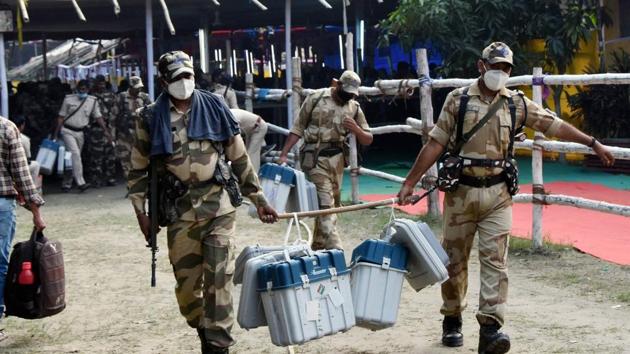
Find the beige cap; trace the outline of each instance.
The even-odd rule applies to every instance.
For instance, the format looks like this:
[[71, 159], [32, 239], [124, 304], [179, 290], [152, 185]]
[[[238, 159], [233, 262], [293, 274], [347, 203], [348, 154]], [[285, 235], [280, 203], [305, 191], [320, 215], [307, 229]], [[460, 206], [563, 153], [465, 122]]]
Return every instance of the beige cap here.
[[342, 73], [338, 81], [342, 84], [343, 91], [359, 96], [359, 87], [361, 83], [361, 79], [356, 73], [352, 71], [347, 70]]
[[143, 83], [141, 78], [137, 76], [131, 76], [129, 80], [130, 87], [137, 89], [144, 87]]
[[504, 62], [509, 64], [513, 66], [513, 53], [509, 47], [505, 43], [501, 42], [493, 42], [483, 50], [482, 55], [482, 59], [490, 63], [491, 64], [495, 64], [500, 62]]

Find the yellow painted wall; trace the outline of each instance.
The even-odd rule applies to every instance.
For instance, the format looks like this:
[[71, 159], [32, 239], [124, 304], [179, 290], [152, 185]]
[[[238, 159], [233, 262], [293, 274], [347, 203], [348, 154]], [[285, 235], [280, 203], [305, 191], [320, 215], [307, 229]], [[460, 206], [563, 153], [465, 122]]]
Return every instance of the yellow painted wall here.
[[[568, 68], [566, 74], [583, 74], [588, 67], [598, 68], [599, 64], [597, 34], [595, 31], [588, 42], [582, 43], [581, 48]], [[564, 93], [561, 98], [562, 119], [581, 129], [583, 125], [582, 119], [571, 119], [572, 111], [567, 99], [567, 95], [575, 94], [577, 90], [575, 86], [563, 86]], [[544, 51], [544, 40], [532, 40], [528, 46], [529, 50], [540, 53]], [[551, 90], [545, 102], [547, 107], [555, 112], [555, 106], [553, 96], [553, 90]], [[565, 155], [567, 160], [580, 161], [584, 159], [584, 155], [580, 154], [568, 153]], [[544, 157], [550, 159], [557, 159], [560, 154], [552, 152], [545, 152]], [[517, 149], [517, 154], [531, 156], [531, 150]], [[531, 86], [520, 88], [531, 98], [532, 90]], [[526, 133], [529, 138], [533, 138], [533, 131], [530, 129], [526, 129]]]

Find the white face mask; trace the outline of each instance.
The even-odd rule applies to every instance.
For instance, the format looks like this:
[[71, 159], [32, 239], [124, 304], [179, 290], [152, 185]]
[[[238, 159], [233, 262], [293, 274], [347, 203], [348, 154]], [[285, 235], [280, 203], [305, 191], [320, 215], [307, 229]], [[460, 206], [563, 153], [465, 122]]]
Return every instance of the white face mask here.
[[484, 83], [487, 88], [493, 91], [498, 91], [505, 87], [506, 82], [509, 78], [509, 74], [501, 70], [487, 70], [487, 68], [483, 76]]
[[194, 78], [188, 79], [183, 78], [175, 82], [170, 83], [168, 86], [168, 92], [175, 98], [181, 100], [185, 100], [191, 97], [195, 87], [195, 82]]

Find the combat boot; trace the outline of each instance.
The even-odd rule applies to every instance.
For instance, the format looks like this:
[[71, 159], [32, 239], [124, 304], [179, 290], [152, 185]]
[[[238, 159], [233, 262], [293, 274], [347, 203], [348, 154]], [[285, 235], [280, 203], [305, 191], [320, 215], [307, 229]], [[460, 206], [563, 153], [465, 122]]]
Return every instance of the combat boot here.
[[443, 324], [442, 344], [448, 347], [458, 347], [463, 345], [462, 322], [462, 318], [460, 314], [455, 316], [444, 316]]
[[204, 329], [199, 329], [198, 327], [197, 331], [200, 339], [201, 345], [201, 353], [204, 354], [229, 354], [229, 350], [227, 347], [225, 348], [218, 347], [211, 344], [207, 339]]
[[503, 354], [508, 352], [510, 348], [510, 340], [508, 335], [499, 331], [501, 325], [493, 320], [489, 323], [480, 325], [478, 353], [483, 354]]

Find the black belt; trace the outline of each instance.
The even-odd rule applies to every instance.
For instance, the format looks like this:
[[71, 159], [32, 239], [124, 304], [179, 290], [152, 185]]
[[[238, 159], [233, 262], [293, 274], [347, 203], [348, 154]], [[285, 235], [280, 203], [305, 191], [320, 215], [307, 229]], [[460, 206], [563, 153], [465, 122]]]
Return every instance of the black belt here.
[[86, 127], [80, 128], [72, 127], [64, 124], [63, 127], [72, 131], [79, 132], [83, 132], [85, 128]]
[[343, 152], [342, 148], [338, 147], [329, 147], [331, 148], [327, 148], [320, 150], [319, 155], [319, 156], [324, 157], [330, 157], [334, 156]]
[[498, 175], [496, 175], [485, 177], [476, 177], [465, 175], [461, 175], [459, 180], [460, 184], [469, 186], [477, 188], [485, 188], [490, 187], [496, 185], [505, 181], [505, 177], [502, 173]]

